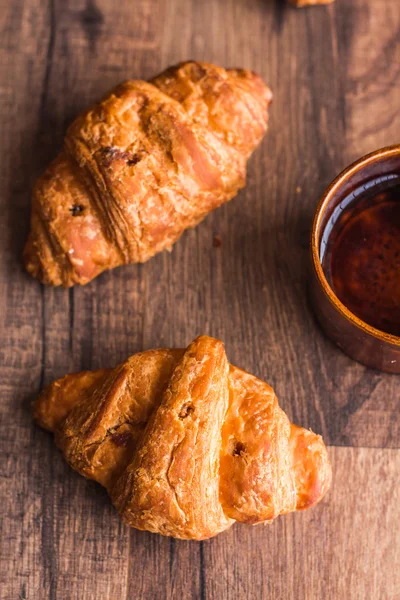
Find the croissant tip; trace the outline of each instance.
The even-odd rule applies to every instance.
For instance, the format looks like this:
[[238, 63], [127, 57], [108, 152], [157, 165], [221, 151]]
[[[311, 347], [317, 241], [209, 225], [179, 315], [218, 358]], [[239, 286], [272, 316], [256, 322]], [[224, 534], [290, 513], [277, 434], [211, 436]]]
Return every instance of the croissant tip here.
[[44, 275], [39, 256], [34, 243], [32, 233], [30, 233], [24, 248], [22, 257], [22, 261], [26, 271], [33, 277], [41, 281]]
[[30, 235], [23, 252], [22, 260], [26, 272], [43, 285], [50, 284], [54, 286], [58, 286], [62, 285], [62, 281], [55, 278], [49, 277], [48, 272], [49, 270], [44, 268], [40, 256], [39, 252], [36, 247], [34, 242], [32, 240], [32, 236]]

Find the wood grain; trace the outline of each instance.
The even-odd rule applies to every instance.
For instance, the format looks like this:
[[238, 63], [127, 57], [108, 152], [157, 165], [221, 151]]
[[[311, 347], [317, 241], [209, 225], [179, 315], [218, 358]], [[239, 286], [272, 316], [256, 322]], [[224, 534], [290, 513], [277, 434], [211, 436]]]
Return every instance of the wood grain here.
[[[330, 6], [298, 11], [277, 0], [119, 0], [118, 4], [104, 0], [3, 0], [0, 4], [0, 136], [1, 152], [0, 243], [0, 357], [2, 488], [0, 598], [48, 599], [253, 598], [399, 598], [398, 543], [394, 537], [399, 503], [394, 483], [398, 474], [400, 379], [369, 370], [346, 357], [321, 334], [309, 309], [306, 292], [309, 226], [319, 195], [334, 176], [359, 155], [400, 140], [399, 100], [400, 80], [398, 0], [338, 0]], [[183, 543], [126, 529], [120, 524], [103, 490], [70, 471], [55, 451], [50, 436], [32, 426], [29, 403], [44, 384], [68, 371], [114, 365], [133, 352], [150, 347], [185, 345], [201, 332], [225, 339], [229, 360], [274, 384], [282, 406], [296, 422], [322, 433], [330, 444], [348, 447], [332, 449], [336, 483], [325, 504], [313, 511], [280, 520], [267, 530], [238, 527], [214, 540], [200, 544]], [[134, 265], [105, 274], [83, 289], [61, 290], [44, 289], [22, 271], [20, 256], [28, 228], [30, 191], [33, 181], [60, 147], [67, 124], [81, 110], [126, 77], [147, 78], [168, 65], [190, 57], [257, 70], [274, 91], [270, 131], [249, 165], [247, 186], [236, 199], [213, 214], [195, 230], [186, 233], [171, 254], [163, 253], [144, 265]]]
[[[23, 570], [17, 554], [14, 575], [3, 584], [6, 591], [3, 599], [52, 597], [62, 600], [138, 598], [198, 598], [236, 600], [246, 598], [290, 600], [294, 598], [364, 600], [368, 598], [392, 600], [400, 597], [400, 553], [396, 524], [400, 518], [400, 491], [396, 481], [400, 466], [399, 450], [336, 447], [329, 450], [334, 470], [333, 489], [314, 510], [279, 518], [271, 525], [254, 527], [239, 525], [211, 540], [201, 543], [180, 541], [132, 530], [129, 560], [119, 551], [119, 538], [125, 533], [117, 515], [110, 507], [100, 486], [83, 480], [76, 472], [68, 475], [75, 485], [75, 492], [65, 489], [65, 478], [53, 480], [53, 487], [64, 502], [56, 508], [69, 515], [61, 527], [57, 523], [54, 529], [53, 559], [57, 570], [57, 583], [51, 592], [51, 582], [38, 580], [35, 587], [35, 570]], [[77, 512], [85, 501], [89, 514], [78, 517]], [[114, 524], [119, 529], [117, 537], [111, 533]], [[91, 516], [96, 515], [96, 527], [92, 529]], [[23, 518], [26, 522], [34, 517], [29, 513]], [[61, 464], [61, 456], [57, 454], [54, 461]], [[199, 566], [193, 559], [199, 554]]]

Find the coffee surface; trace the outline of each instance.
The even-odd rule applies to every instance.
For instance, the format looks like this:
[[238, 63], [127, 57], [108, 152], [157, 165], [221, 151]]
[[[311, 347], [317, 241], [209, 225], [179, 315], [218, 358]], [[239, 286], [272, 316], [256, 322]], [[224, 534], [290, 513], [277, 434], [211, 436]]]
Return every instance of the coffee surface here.
[[335, 211], [325, 229], [325, 244], [322, 265], [329, 283], [340, 300], [348, 309], [365, 322], [382, 331], [399, 336], [400, 332], [400, 177], [394, 175], [384, 181], [372, 182], [357, 194], [353, 194], [354, 198], [342, 201], [340, 206], [345, 206], [340, 215]]

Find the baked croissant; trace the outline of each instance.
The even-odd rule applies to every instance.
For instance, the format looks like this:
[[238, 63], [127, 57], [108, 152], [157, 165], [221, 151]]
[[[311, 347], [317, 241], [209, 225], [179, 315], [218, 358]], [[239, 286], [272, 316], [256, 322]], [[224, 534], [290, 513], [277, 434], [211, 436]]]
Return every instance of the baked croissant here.
[[68, 129], [63, 150], [37, 182], [33, 192], [31, 230], [24, 252], [24, 261], [27, 270], [42, 283], [67, 286], [87, 283], [103, 271], [124, 264], [146, 261], [158, 252], [170, 248], [185, 230], [198, 224], [208, 213], [234, 197], [245, 184], [246, 161], [261, 140], [267, 128], [267, 111], [273, 95], [257, 75], [247, 70], [232, 69], [226, 70], [211, 64], [187, 62], [171, 68], [149, 82], [129, 81], [121, 84], [100, 102], [77, 118]]
[[301, 7], [314, 5], [325, 4], [329, 4], [333, 2], [335, 0], [289, 0], [290, 3], [297, 7]]
[[311, 431], [292, 425], [279, 405], [271, 387], [253, 376], [229, 364], [221, 341], [202, 335], [192, 342], [186, 350], [160, 349], [137, 353], [116, 368], [68, 375], [48, 386], [34, 403], [35, 418], [41, 426], [55, 433], [55, 440], [70, 465], [84, 476], [97, 481], [106, 487], [116, 508], [125, 523], [136, 528], [179, 538], [200, 540], [211, 537], [229, 528], [235, 521], [253, 524], [271, 521], [280, 514], [307, 508], [318, 502], [328, 490], [331, 479], [331, 469], [323, 439]]

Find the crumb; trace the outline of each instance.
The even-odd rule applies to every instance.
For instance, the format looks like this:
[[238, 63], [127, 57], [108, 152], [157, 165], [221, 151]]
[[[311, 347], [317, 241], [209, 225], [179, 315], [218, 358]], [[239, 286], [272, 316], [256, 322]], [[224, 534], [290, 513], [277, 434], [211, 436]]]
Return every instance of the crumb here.
[[221, 237], [220, 235], [215, 235], [213, 239], [213, 247], [218, 248], [222, 246], [222, 242]]
[[301, 193], [302, 189], [300, 186], [297, 186], [296, 188], [296, 192], [297, 194]]

